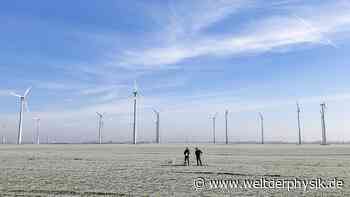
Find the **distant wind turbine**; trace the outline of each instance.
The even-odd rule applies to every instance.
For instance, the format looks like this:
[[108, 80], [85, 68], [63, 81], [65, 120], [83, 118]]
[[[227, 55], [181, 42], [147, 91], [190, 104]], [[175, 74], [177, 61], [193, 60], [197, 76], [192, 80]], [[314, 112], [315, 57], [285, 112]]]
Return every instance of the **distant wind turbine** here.
[[159, 132], [160, 128], [160, 124], [159, 126], [160, 122], [160, 115], [159, 111], [158, 111], [154, 109], [153, 110], [154, 114], [155, 112], [156, 118], [156, 143], [159, 144], [160, 142], [160, 130]]
[[259, 113], [261, 128], [261, 144], [264, 144], [264, 118], [262, 113], [260, 111]]
[[213, 130], [213, 142], [215, 145], [216, 141], [216, 121], [217, 113], [215, 113], [215, 114], [211, 117], [212, 121], [213, 126], [212, 124], [213, 128], [212, 127]]
[[300, 115], [301, 109], [299, 104], [298, 102], [296, 103], [297, 107], [297, 117], [298, 121], [297, 119], [298, 127], [298, 144], [301, 145], [302, 143], [301, 132], [301, 128]]
[[102, 113], [96, 112], [96, 113], [98, 117], [98, 140], [99, 144], [102, 144], [102, 131], [103, 123], [104, 113]]
[[321, 106], [321, 110], [320, 112], [321, 114], [321, 118], [322, 134], [322, 140], [321, 145], [325, 145], [327, 144], [326, 137], [326, 130], [325, 115], [326, 105], [327, 104], [323, 103], [319, 105]]
[[22, 144], [22, 140], [23, 136], [22, 134], [23, 124], [23, 120], [24, 110], [25, 108], [28, 112], [28, 106], [27, 99], [29, 94], [31, 90], [31, 87], [25, 91], [25, 92], [23, 96], [12, 92], [10, 94], [16, 97], [20, 98], [20, 105], [19, 120], [18, 135], [17, 144]]
[[36, 136], [35, 139], [36, 137], [36, 144], [40, 144], [40, 118], [36, 117], [32, 119], [35, 121]]
[[228, 139], [228, 117], [229, 111], [227, 110], [225, 110], [225, 127], [226, 139], [226, 143], [227, 145], [229, 140]]
[[[6, 144], [6, 136], [2, 136], [2, 144]], [[6, 126], [6, 124], [2, 124], [2, 129], [5, 130]]]
[[137, 133], [136, 128], [137, 130], [136, 124], [137, 118], [136, 120], [137, 116], [136, 118], [137, 110], [137, 102], [138, 90], [136, 81], [135, 79], [134, 86], [133, 95], [134, 99], [134, 103], [133, 120], [133, 144], [136, 144], [137, 142]]

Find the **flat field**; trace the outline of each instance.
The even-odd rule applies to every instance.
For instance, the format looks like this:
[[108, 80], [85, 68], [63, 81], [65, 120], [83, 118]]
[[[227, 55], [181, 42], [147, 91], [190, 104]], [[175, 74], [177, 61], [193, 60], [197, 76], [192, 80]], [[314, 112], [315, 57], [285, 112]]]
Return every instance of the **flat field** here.
[[[350, 145], [290, 145], [214, 145], [202, 144], [190, 145], [178, 144], [156, 145], [151, 144], [129, 145], [115, 145], [111, 144], [97, 145], [51, 145], [0, 145], [0, 196], [180, 196], [317, 196], [350, 196]], [[236, 179], [242, 180], [246, 179], [291, 180], [295, 179], [308, 180], [320, 178], [330, 180], [336, 178], [345, 182], [342, 188], [323, 188], [303, 190], [304, 189], [270, 188], [224, 188], [220, 189], [209, 187], [209, 180], [223, 179], [227, 180]], [[194, 149], [197, 146], [204, 151], [203, 156], [204, 166], [195, 166]], [[191, 166], [183, 166], [183, 151], [187, 145], [191, 150]], [[206, 181], [203, 189], [195, 190], [194, 181], [197, 177], [203, 177]]]

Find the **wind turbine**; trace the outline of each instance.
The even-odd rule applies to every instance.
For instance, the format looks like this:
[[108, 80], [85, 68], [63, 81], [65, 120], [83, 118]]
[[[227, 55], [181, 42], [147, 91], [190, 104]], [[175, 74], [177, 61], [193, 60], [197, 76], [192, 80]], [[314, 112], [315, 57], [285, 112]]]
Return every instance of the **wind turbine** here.
[[298, 102], [296, 103], [297, 107], [297, 117], [298, 121], [297, 119], [298, 123], [297, 121], [298, 125], [298, 144], [301, 145], [302, 143], [301, 134], [301, 130], [300, 115], [301, 109], [299, 104]]
[[155, 112], [156, 118], [156, 143], [159, 144], [160, 142], [160, 130], [159, 132], [160, 126], [159, 127], [160, 120], [160, 115], [159, 111], [158, 111], [154, 109], [153, 110], [154, 114]]
[[31, 90], [31, 87], [29, 87], [25, 92], [23, 96], [12, 92], [10, 94], [16, 97], [20, 98], [20, 105], [19, 120], [18, 135], [17, 144], [22, 144], [22, 140], [23, 136], [22, 133], [23, 123], [24, 107], [28, 112], [28, 106], [27, 99], [29, 94]]
[[324, 103], [322, 103], [320, 104], [321, 108], [321, 112], [320, 110], [321, 115], [321, 119], [322, 133], [322, 140], [321, 145], [325, 145], [327, 144], [326, 139], [326, 129], [325, 116], [326, 104]]
[[36, 135], [36, 144], [40, 144], [40, 134], [39, 136], [40, 132], [39, 134], [40, 130], [40, 118], [36, 117], [32, 119], [35, 121]]
[[260, 111], [259, 113], [260, 120], [261, 126], [261, 144], [264, 144], [264, 118], [262, 113]]
[[216, 133], [215, 135], [216, 129], [216, 121], [217, 113], [216, 113], [210, 118], [212, 119], [213, 129], [213, 142], [215, 145], [216, 141], [216, 137], [215, 139]]
[[225, 126], [226, 140], [226, 144], [228, 144], [228, 117], [229, 111], [227, 110], [225, 110]]
[[133, 144], [136, 144], [137, 142], [136, 135], [137, 137], [136, 128], [137, 130], [136, 123], [137, 119], [136, 121], [137, 107], [137, 102], [138, 90], [136, 81], [135, 79], [134, 84], [133, 96], [134, 98], [134, 104], [133, 119]]
[[[6, 144], [6, 137], [4, 136], [2, 136], [2, 144]], [[2, 124], [2, 129], [5, 130], [6, 126], [6, 124]]]
[[98, 117], [98, 140], [99, 144], [102, 144], [102, 133], [103, 121], [104, 113], [102, 113], [96, 112], [96, 113]]

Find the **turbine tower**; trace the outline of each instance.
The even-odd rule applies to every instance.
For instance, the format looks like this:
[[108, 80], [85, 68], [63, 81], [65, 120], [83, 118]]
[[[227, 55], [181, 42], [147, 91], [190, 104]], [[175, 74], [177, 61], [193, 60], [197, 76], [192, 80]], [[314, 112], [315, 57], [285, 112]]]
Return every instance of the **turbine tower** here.
[[36, 138], [35, 136], [36, 140], [36, 144], [40, 144], [40, 132], [39, 134], [40, 130], [40, 118], [36, 117], [34, 118], [33, 119], [35, 123], [36, 133]]
[[264, 144], [264, 118], [262, 113], [260, 111], [259, 113], [261, 128], [261, 144]]
[[136, 131], [137, 133], [136, 128], [137, 130], [136, 123], [137, 119], [136, 121], [137, 116], [136, 118], [137, 112], [137, 100], [138, 92], [136, 80], [135, 79], [134, 86], [133, 94], [134, 100], [134, 105], [133, 120], [133, 144], [136, 144], [137, 142], [137, 137], [136, 139], [137, 134]]
[[301, 145], [302, 143], [301, 132], [301, 128], [300, 115], [301, 109], [299, 104], [298, 102], [296, 103], [297, 107], [297, 116], [298, 132], [298, 144]]
[[160, 128], [159, 124], [160, 122], [160, 115], [159, 111], [158, 111], [154, 109], [153, 110], [156, 116], [156, 143], [159, 144], [160, 142], [160, 130], [159, 132]]
[[322, 134], [322, 140], [321, 145], [325, 145], [327, 144], [326, 139], [326, 130], [325, 115], [326, 104], [325, 103], [321, 103], [323, 104], [320, 104], [321, 108], [321, 118]]
[[227, 145], [229, 140], [228, 139], [228, 117], [229, 111], [227, 110], [225, 110], [225, 127], [226, 139], [226, 143]]
[[27, 99], [29, 94], [31, 90], [31, 87], [25, 91], [25, 92], [23, 96], [12, 92], [10, 94], [16, 97], [20, 98], [20, 103], [19, 120], [18, 133], [17, 144], [22, 144], [22, 140], [23, 136], [22, 134], [23, 122], [24, 109], [26, 109], [28, 112], [28, 106]]
[[102, 133], [103, 121], [104, 113], [102, 113], [96, 112], [96, 113], [98, 117], [98, 140], [99, 144], [102, 144]]
[[[4, 136], [2, 136], [2, 144], [6, 144], [6, 137]], [[5, 130], [6, 126], [6, 124], [2, 124], [2, 129]]]
[[215, 114], [211, 117], [212, 121], [213, 126], [212, 124], [213, 128], [212, 127], [213, 130], [213, 142], [215, 145], [216, 141], [216, 121], [217, 113], [215, 113]]

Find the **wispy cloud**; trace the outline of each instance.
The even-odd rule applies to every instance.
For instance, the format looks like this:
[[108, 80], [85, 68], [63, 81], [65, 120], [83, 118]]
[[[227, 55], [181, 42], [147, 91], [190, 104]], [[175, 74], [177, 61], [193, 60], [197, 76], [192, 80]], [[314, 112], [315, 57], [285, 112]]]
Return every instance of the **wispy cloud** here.
[[38, 88], [48, 90], [62, 91], [75, 90], [85, 87], [81, 84], [71, 83], [67, 82], [63, 82], [47, 81], [35, 81], [37, 82], [33, 82], [36, 88]]
[[120, 89], [125, 87], [125, 85], [109, 85], [105, 86], [105, 85], [103, 86], [99, 86], [90, 88], [82, 89], [80, 92], [80, 94], [85, 95], [96, 95], [112, 91], [119, 91]]
[[[311, 7], [302, 6], [287, 10], [289, 14], [270, 16], [254, 21], [247, 25], [240, 33], [236, 33], [228, 36], [216, 35], [207, 36], [202, 30], [206, 27], [209, 27], [235, 11], [234, 7], [230, 4], [219, 4], [220, 9], [214, 6], [212, 10], [209, 8], [190, 16], [175, 15], [174, 22], [170, 23], [169, 28], [173, 30], [172, 36], [167, 37], [170, 41], [164, 45], [159, 47], [147, 48], [143, 50], [129, 50], [125, 51], [125, 56], [121, 60], [121, 65], [140, 65], [148, 67], [163, 65], [169, 65], [178, 63], [186, 59], [204, 56], [227, 56], [248, 53], [254, 53], [274, 50], [299, 44], [306, 44], [327, 45], [334, 46], [332, 36], [337, 33], [342, 32], [349, 28], [350, 22], [350, 4], [346, 1], [336, 1], [338, 2], [326, 3]], [[188, 23], [192, 27], [188, 29]], [[173, 37], [181, 37], [181, 39], [177, 39]], [[196, 36], [191, 36], [192, 32]], [[213, 2], [212, 5], [217, 5]]]
[[181, 39], [187, 38], [188, 39], [195, 36], [207, 28], [220, 21], [239, 11], [240, 9], [254, 5], [255, 0], [220, 0], [216, 1], [210, 0], [196, 0], [191, 2], [185, 1], [176, 1], [175, 0], [176, 4], [170, 4], [169, 7], [170, 12], [168, 16], [169, 22], [165, 27], [166, 36], [168, 40], [166, 41], [177, 41]]

